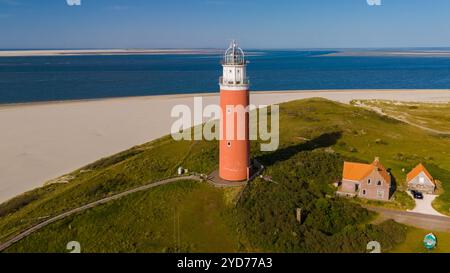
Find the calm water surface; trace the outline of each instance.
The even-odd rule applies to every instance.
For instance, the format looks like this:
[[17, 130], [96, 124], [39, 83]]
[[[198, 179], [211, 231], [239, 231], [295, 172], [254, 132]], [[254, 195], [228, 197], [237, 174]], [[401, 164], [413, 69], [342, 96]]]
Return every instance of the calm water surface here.
[[[162, 56], [134, 55], [132, 56], [69, 56], [0, 58], [0, 103], [9, 103], [98, 98], [149, 95], [207, 92], [218, 92], [218, 79], [221, 73], [220, 56], [214, 55], [166, 55]], [[381, 57], [342, 57], [320, 56], [328, 52], [318, 51], [259, 51], [249, 57], [248, 74], [250, 78], [252, 90], [301, 90], [342, 89], [414, 89], [450, 89], [450, 58]]]

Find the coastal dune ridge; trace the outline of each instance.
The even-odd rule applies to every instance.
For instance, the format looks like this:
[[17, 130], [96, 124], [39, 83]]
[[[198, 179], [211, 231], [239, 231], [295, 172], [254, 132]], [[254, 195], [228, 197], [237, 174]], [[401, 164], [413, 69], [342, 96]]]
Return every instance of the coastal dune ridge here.
[[[169, 134], [173, 121], [170, 114], [173, 106], [181, 104], [193, 107], [193, 97], [203, 97], [204, 105], [219, 104], [219, 93], [189, 94], [115, 98], [71, 101], [45, 102], [0, 105], [0, 203], [20, 194], [41, 186], [47, 181], [61, 176], [104, 157], [111, 155]], [[372, 90], [304, 90], [251, 92], [251, 103], [258, 106], [275, 104], [306, 98], [319, 97], [345, 103], [355, 99], [378, 99], [417, 102], [450, 102], [450, 89], [432, 90]]]

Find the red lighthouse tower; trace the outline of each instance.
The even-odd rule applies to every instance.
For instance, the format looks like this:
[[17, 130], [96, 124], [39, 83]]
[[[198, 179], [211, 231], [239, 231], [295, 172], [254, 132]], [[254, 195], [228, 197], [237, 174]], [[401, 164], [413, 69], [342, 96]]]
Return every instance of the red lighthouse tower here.
[[246, 75], [246, 64], [245, 55], [242, 49], [238, 47], [236, 41], [233, 41], [224, 56], [223, 63], [223, 75], [220, 79], [220, 102], [222, 113], [221, 128], [220, 151], [219, 174], [220, 178], [229, 181], [246, 181], [249, 177], [249, 168], [250, 162], [249, 149], [249, 117], [247, 109], [249, 104], [249, 82]]

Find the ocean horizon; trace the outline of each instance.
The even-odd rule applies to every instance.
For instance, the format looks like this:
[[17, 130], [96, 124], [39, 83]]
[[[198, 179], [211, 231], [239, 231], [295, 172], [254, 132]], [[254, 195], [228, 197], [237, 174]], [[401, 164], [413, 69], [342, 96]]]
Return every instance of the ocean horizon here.
[[[222, 72], [220, 63], [222, 55], [208, 54], [123, 55], [44, 56], [24, 57], [0, 57], [0, 104], [91, 99], [119, 97], [161, 95], [219, 92], [218, 79]], [[259, 91], [294, 90], [363, 89], [450, 89], [450, 58], [446, 57], [352, 56], [327, 56], [338, 51], [327, 50], [249, 50], [248, 58], [250, 62], [248, 72], [251, 83], [251, 90]]]

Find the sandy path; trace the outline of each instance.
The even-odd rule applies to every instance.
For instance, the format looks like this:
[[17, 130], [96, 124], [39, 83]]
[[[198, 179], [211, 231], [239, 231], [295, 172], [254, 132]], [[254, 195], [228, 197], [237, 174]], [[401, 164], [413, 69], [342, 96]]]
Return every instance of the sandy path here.
[[[0, 202], [42, 185], [45, 181], [55, 178], [103, 157], [108, 156], [136, 145], [141, 144], [168, 134], [174, 120], [169, 116], [173, 105], [184, 104], [192, 107], [194, 94], [182, 95], [122, 98], [97, 100], [0, 106]], [[270, 104], [311, 97], [322, 97], [342, 102], [348, 102], [353, 99], [381, 99], [425, 102], [426, 101], [450, 101], [450, 90], [369, 90], [355, 91], [349, 90], [331, 91], [252, 92], [251, 100], [254, 105]], [[203, 96], [205, 105], [218, 102], [218, 93], [196, 95]]]

